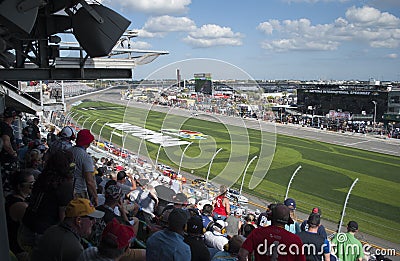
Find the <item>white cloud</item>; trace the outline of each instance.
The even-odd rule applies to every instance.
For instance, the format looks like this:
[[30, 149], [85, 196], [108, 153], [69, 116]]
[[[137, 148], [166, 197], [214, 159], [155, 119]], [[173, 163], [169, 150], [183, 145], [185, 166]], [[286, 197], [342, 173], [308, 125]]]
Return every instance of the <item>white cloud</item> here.
[[137, 49], [150, 49], [152, 47], [151, 44], [148, 43], [143, 41], [131, 41], [130, 46], [132, 47], [130, 48]]
[[350, 23], [352, 23], [363, 27], [370, 26], [376, 27], [379, 26], [389, 28], [398, 27], [400, 24], [400, 19], [386, 12], [380, 12], [379, 10], [372, 7], [365, 6], [360, 8], [357, 8], [353, 6], [346, 11], [346, 17]]
[[391, 39], [387, 39], [389, 40], [375, 40], [370, 42], [371, 47], [380, 48], [395, 48], [399, 46], [399, 41], [397, 40]]
[[164, 37], [167, 33], [174, 32], [188, 32], [188, 36], [183, 39], [183, 41], [192, 46], [197, 47], [208, 47], [225, 45], [226, 46], [237, 46], [242, 45], [242, 40], [243, 36], [239, 33], [233, 32], [231, 28], [212, 24], [207, 24], [198, 28], [192, 20], [186, 17], [175, 17], [164, 15], [165, 16], [152, 17], [148, 19], [142, 29], [138, 29], [139, 37], [147, 38], [158, 37]]
[[240, 33], [233, 33], [230, 27], [222, 27], [218, 25], [212, 24], [208, 24], [201, 26], [202, 27], [189, 34], [198, 38], [218, 38], [225, 37], [229, 38], [234, 37], [240, 37]]
[[267, 34], [271, 35], [273, 32], [273, 30], [280, 30], [280, 22], [277, 20], [272, 19], [266, 22], [260, 23], [257, 28], [259, 30]]
[[[266, 49], [271, 49], [280, 51], [291, 50], [319, 50], [324, 51], [337, 49], [342, 43], [350, 41], [356, 41], [366, 43], [371, 47], [378, 48], [398, 48], [400, 45], [400, 19], [386, 12], [382, 12], [377, 9], [366, 6], [359, 8], [353, 6], [346, 11], [345, 18], [339, 17], [333, 23], [312, 25], [311, 21], [307, 19], [289, 20], [278, 21], [273, 19], [260, 23], [257, 27], [257, 29], [267, 35], [269, 39], [264, 40], [262, 47]], [[282, 36], [283, 39], [274, 39], [275, 33]]]
[[165, 15], [165, 16], [152, 17], [147, 20], [142, 29], [138, 30], [140, 37], [163, 37], [166, 33], [171, 32], [184, 32], [196, 30], [196, 26], [194, 22], [190, 19], [186, 17], [174, 17]]
[[389, 53], [391, 54], [388, 54], [384, 57], [392, 59], [397, 59], [398, 58], [398, 54], [394, 53]]
[[338, 42], [328, 41], [310, 40], [291, 38], [293, 39], [283, 39], [270, 41], [266, 41], [262, 43], [262, 48], [281, 52], [288, 51], [322, 51], [320, 50], [329, 51], [336, 50], [339, 44]]
[[164, 14], [175, 15], [184, 14], [188, 12], [188, 7], [191, 3], [191, 0], [112, 0], [114, 1], [108, 0], [112, 6], [120, 6], [120, 8], [125, 9], [132, 11], [136, 11], [142, 13], [158, 15], [166, 15]]
[[189, 35], [185, 39], [184, 37], [184, 41], [190, 45], [195, 46], [193, 47], [205, 48], [217, 46], [238, 46], [242, 45], [242, 41], [240, 39], [228, 38], [217, 38], [213, 39], [201, 38], [195, 38]]
[[218, 25], [212, 24], [206, 24], [199, 28], [191, 32], [190, 32], [188, 36], [184, 38], [184, 41], [189, 44], [196, 47], [208, 47], [225, 45], [228, 46], [237, 46], [242, 45], [242, 40], [243, 36], [239, 33], [234, 33], [231, 28], [227, 27], [222, 27]]
[[161, 38], [165, 36], [167, 34], [163, 32], [151, 32], [147, 31], [144, 29], [139, 29], [137, 30], [138, 32], [138, 36], [142, 38]]

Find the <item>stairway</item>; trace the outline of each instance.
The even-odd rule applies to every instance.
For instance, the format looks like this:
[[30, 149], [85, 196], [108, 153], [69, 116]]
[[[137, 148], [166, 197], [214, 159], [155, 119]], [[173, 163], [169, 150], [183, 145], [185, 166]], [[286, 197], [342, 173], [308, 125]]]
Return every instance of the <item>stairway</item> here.
[[60, 100], [55, 98], [51, 98], [50, 95], [41, 95], [40, 90], [40, 86], [38, 91], [26, 92], [28, 91], [22, 91], [18, 86], [18, 81], [13, 82], [7, 81], [0, 81], [0, 93], [4, 93], [6, 101], [7, 106], [12, 106], [22, 111], [31, 113], [35, 114], [36, 112], [45, 111], [60, 111], [64, 109], [64, 104]]

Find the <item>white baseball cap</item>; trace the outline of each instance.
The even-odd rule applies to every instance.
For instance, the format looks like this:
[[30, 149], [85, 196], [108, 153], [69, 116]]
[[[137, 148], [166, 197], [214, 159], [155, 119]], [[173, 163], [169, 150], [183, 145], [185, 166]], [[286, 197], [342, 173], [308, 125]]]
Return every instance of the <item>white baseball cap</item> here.
[[72, 127], [68, 126], [66, 126], [61, 130], [60, 135], [61, 137], [66, 138], [74, 139], [76, 136], [75, 131]]

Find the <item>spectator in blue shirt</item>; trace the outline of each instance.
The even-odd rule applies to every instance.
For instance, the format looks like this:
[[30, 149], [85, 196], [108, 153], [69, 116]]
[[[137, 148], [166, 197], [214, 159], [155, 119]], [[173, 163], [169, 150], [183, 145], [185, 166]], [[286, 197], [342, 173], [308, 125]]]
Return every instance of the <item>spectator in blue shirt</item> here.
[[176, 208], [171, 211], [168, 217], [168, 228], [164, 230], [155, 233], [147, 240], [146, 245], [146, 260], [149, 261], [191, 261], [191, 251], [189, 246], [184, 241], [183, 233], [186, 225], [189, 218], [189, 213], [185, 210]]
[[317, 213], [311, 213], [307, 221], [308, 227], [308, 231], [303, 231], [298, 234], [303, 243], [304, 255], [306, 256], [306, 260], [315, 261], [320, 261], [324, 260], [326, 261], [330, 261], [330, 248], [329, 241], [325, 238], [322, 235], [318, 234], [318, 228], [320, 225], [320, 215]]
[[[327, 234], [325, 229], [323, 225], [321, 223], [318, 227], [317, 235], [318, 234], [322, 236], [326, 239], [327, 239]], [[300, 226], [301, 231], [308, 231], [309, 226], [308, 224], [308, 220], [304, 220]], [[314, 209], [313, 207], [311, 214], [316, 214], [320, 215], [321, 218], [321, 215], [322, 217], [320, 208], [316, 207]]]
[[213, 208], [211, 204], [205, 204], [201, 212], [201, 216], [203, 223], [203, 227], [207, 229], [209, 228], [209, 225], [212, 220], [213, 222], [212, 214]]

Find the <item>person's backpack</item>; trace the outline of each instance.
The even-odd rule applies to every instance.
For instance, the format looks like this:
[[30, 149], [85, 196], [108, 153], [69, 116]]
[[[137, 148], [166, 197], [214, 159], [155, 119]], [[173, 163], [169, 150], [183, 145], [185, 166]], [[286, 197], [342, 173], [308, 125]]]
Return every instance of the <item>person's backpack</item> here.
[[212, 232], [213, 231], [213, 227], [215, 223], [214, 221], [210, 221], [205, 228], [206, 231], [211, 231]]

